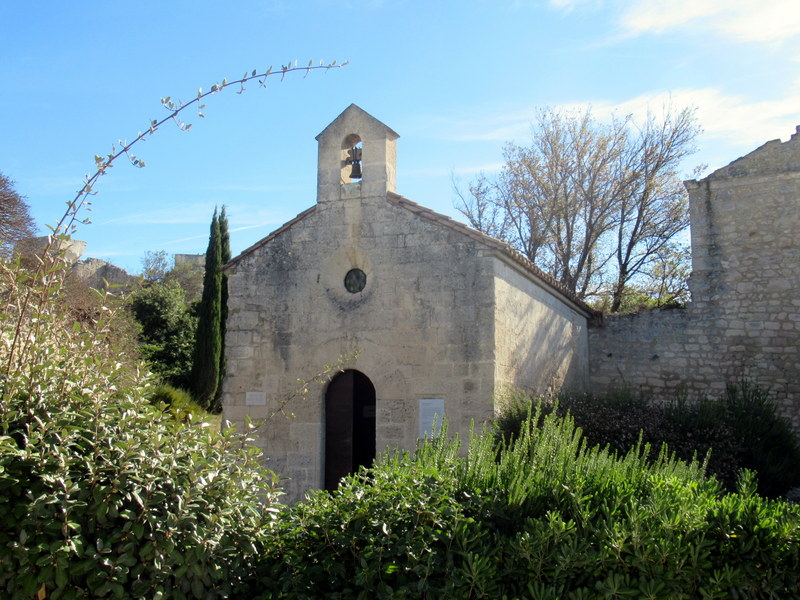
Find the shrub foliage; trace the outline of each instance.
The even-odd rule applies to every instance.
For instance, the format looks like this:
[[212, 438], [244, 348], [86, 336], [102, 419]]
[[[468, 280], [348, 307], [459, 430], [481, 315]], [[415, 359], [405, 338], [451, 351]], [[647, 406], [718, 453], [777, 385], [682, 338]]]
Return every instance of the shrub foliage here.
[[[681, 459], [690, 461], [694, 456], [705, 457], [708, 453], [708, 472], [716, 477], [730, 491], [735, 490], [740, 469], [748, 469], [757, 473], [758, 493], [771, 497], [779, 496], [800, 483], [800, 440], [788, 421], [778, 413], [767, 392], [745, 381], [728, 386], [725, 394], [719, 398], [703, 397], [692, 403], [680, 396], [664, 404], [655, 403], [645, 396], [632, 393], [627, 390], [618, 390], [603, 396], [575, 395], [562, 397], [556, 403], [544, 401], [549, 409], [563, 415], [569, 412], [583, 431], [588, 444], [606, 446], [623, 455], [641, 439], [652, 446], [654, 454], [664, 444]], [[526, 417], [534, 400], [522, 391], [508, 393], [502, 412], [493, 420], [497, 436], [515, 437]]]
[[537, 599], [654, 598], [750, 598], [795, 597], [800, 593], [800, 509], [793, 505], [756, 496], [753, 476], [745, 471], [734, 494], [722, 494], [717, 481], [704, 477], [702, 464], [681, 462], [663, 451], [650, 461], [648, 445], [638, 445], [620, 459], [601, 447], [587, 447], [572, 419], [537, 409], [513, 443], [498, 448], [490, 434], [473, 437], [466, 455], [459, 454], [459, 442], [442, 437], [421, 446], [415, 454], [398, 452], [383, 457], [374, 469], [351, 477], [335, 492], [317, 492], [303, 503], [286, 508], [260, 563], [260, 581], [252, 596], [262, 598], [527, 598]]
[[3, 366], [0, 415], [0, 597], [12, 599], [51, 598], [223, 598], [233, 596], [249, 576], [252, 557], [260, 551], [268, 515], [263, 506], [276, 500], [273, 475], [260, 468], [256, 453], [244, 439], [230, 432], [219, 434], [188, 416], [182, 419], [146, 401], [148, 382], [134, 365], [121, 363], [102, 313], [94, 320], [76, 322], [60, 301], [59, 264], [52, 265], [51, 280], [18, 268], [2, 268], [0, 296], [5, 304], [0, 314], [0, 362]]
[[187, 302], [185, 292], [175, 280], [166, 283], [154, 282], [135, 291], [127, 300], [127, 305], [140, 327], [139, 336], [140, 345], [139, 350], [153, 371], [169, 384], [184, 389], [189, 388], [197, 323], [197, 319], [192, 309]]

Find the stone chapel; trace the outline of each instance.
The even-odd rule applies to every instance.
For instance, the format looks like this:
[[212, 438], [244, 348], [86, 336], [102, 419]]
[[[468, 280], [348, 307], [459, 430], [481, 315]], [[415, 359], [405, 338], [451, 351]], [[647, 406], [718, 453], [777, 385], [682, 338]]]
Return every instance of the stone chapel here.
[[[318, 135], [317, 203], [226, 264], [229, 290], [223, 417], [234, 423], [264, 419], [285, 405], [294, 418], [276, 417], [257, 430], [257, 442], [269, 460], [269, 467], [286, 478], [287, 500], [298, 500], [310, 488], [334, 488], [341, 477], [372, 461], [378, 451], [395, 447], [410, 449], [432, 429], [434, 420], [446, 415], [451, 433], [467, 436], [472, 423], [480, 423], [493, 414], [496, 393], [508, 387], [523, 387], [539, 392], [585, 389], [589, 375], [588, 323], [593, 311], [507, 245], [396, 194], [396, 141], [399, 135], [357, 106], [352, 104]], [[343, 370], [324, 386], [311, 386], [308, 395], [297, 395], [301, 383], [341, 359]]]

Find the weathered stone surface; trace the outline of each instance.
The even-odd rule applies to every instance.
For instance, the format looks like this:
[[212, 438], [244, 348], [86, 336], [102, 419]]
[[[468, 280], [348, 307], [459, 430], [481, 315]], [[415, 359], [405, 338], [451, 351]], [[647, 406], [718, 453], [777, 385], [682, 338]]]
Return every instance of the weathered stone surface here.
[[15, 246], [14, 252], [24, 258], [28, 258], [42, 253], [48, 245], [51, 247], [51, 252], [59, 254], [70, 266], [80, 259], [86, 247], [87, 242], [74, 239], [65, 240], [57, 239], [51, 240], [50, 236], [40, 236], [19, 240]]
[[734, 382], [744, 377], [771, 390], [784, 413], [800, 428], [800, 308], [797, 291], [800, 283], [800, 126], [788, 142], [772, 141], [701, 180], [685, 182], [690, 194], [693, 270], [690, 282], [692, 301], [685, 310], [662, 311], [606, 318], [603, 326], [590, 331], [591, 383], [595, 390], [623, 384], [637, 388], [655, 388], [668, 392], [682, 386], [695, 394], [720, 394], [727, 382]]
[[[508, 385], [522, 386], [543, 392], [569, 387], [582, 388], [587, 378], [587, 308], [569, 297], [502, 244], [395, 194], [395, 132], [353, 105], [319, 135], [318, 203], [248, 250], [228, 264], [230, 302], [226, 342], [228, 369], [223, 396], [224, 416], [232, 421], [269, 416], [291, 397], [286, 409], [295, 415], [290, 421], [276, 416], [260, 430], [258, 443], [271, 459], [270, 466], [289, 478], [286, 487], [289, 499], [299, 499], [306, 490], [322, 486], [325, 467], [325, 386], [312, 386], [306, 396], [295, 396], [299, 379], [308, 379], [341, 356], [349, 356], [344, 366], [364, 373], [375, 387], [376, 449], [413, 448], [417, 441], [420, 399], [443, 399], [451, 431], [466, 436], [473, 421], [479, 422], [493, 414], [495, 393]], [[357, 140], [363, 144], [362, 180], [350, 181], [344, 164], [346, 149]], [[367, 281], [361, 292], [350, 293], [343, 282], [350, 269], [362, 269]], [[246, 394], [257, 391], [266, 392], [266, 406], [246, 406]]]
[[102, 260], [94, 258], [88, 258], [74, 263], [72, 267], [72, 274], [82, 281], [91, 288], [99, 290], [108, 290], [114, 292], [124, 289], [126, 291], [132, 286], [137, 283], [138, 278], [129, 274], [124, 270], [114, 265]]
[[138, 278], [129, 274], [124, 270], [101, 259], [91, 258], [80, 260], [87, 244], [86, 242], [74, 239], [63, 240], [57, 239], [52, 240], [48, 235], [20, 240], [15, 246], [14, 252], [26, 260], [34, 260], [35, 256], [41, 254], [49, 244], [51, 252], [58, 255], [70, 268], [70, 275], [90, 288], [115, 292], [129, 291], [130, 287], [137, 282]]

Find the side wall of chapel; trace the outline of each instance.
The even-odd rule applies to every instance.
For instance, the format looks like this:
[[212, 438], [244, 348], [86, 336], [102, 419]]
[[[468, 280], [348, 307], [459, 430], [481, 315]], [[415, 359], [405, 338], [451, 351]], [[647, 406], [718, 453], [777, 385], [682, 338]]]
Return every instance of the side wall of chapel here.
[[496, 365], [495, 374], [496, 388], [499, 392], [511, 388], [524, 388], [539, 394], [549, 394], [564, 391], [582, 391], [586, 389], [588, 369], [588, 341], [586, 316], [543, 287], [541, 282], [536, 282], [522, 269], [510, 260], [500, 257], [494, 264], [495, 292], [495, 333]]

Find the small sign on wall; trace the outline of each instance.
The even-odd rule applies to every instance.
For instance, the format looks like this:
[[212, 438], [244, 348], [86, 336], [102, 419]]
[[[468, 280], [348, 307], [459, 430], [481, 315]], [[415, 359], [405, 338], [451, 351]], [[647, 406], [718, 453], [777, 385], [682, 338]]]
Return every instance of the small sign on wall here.
[[246, 392], [245, 405], [248, 406], [266, 406], [266, 392]]
[[[419, 425], [418, 438], [430, 437], [436, 434], [440, 430], [442, 421], [444, 414], [445, 403], [444, 399], [426, 398], [419, 400]], [[436, 431], [433, 430], [434, 426], [434, 420], [436, 424]]]

